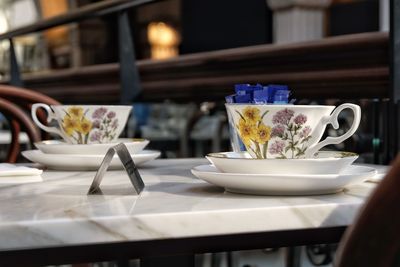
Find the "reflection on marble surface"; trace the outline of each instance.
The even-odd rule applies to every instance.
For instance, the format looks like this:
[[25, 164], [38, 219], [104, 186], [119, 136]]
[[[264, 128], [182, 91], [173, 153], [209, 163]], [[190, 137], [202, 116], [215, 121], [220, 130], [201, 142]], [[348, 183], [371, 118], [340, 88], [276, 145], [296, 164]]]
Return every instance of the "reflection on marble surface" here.
[[194, 177], [189, 170], [193, 167], [207, 162], [202, 159], [181, 159], [177, 160], [157, 160], [143, 166], [139, 170], [146, 185], [145, 189], [139, 197], [132, 193], [133, 189], [128, 178], [123, 171], [108, 171], [101, 185], [104, 195], [86, 195], [95, 172], [66, 172], [46, 171], [42, 175], [44, 182], [31, 184], [0, 186], [0, 249], [12, 249], [69, 244], [77, 244], [114, 241], [188, 237], [209, 235], [308, 228], [315, 227], [348, 225], [353, 219], [364, 199], [377, 184], [365, 183], [353, 186], [338, 194], [314, 196], [290, 197], [275, 197], [244, 195], [227, 193], [222, 189], [206, 183]]

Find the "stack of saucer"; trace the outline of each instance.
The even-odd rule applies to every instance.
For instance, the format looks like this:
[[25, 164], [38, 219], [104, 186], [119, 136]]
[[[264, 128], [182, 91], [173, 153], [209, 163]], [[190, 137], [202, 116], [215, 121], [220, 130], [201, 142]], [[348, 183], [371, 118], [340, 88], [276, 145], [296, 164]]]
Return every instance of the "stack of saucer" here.
[[[347, 186], [365, 181], [376, 174], [376, 169], [369, 167], [351, 165], [359, 157], [355, 153], [345, 152], [320, 151], [324, 146], [335, 144], [339, 144], [352, 136], [358, 128], [361, 118], [361, 109], [357, 104], [345, 103], [337, 107], [326, 105], [314, 105], [270, 104], [263, 101], [255, 101], [253, 87], [245, 86], [245, 91], [240, 85], [236, 97], [240, 99], [234, 104], [228, 96], [226, 106], [228, 117], [232, 147], [236, 151], [247, 150], [239, 153], [229, 152], [208, 154], [207, 159], [214, 165], [204, 165], [193, 168], [192, 173], [199, 178], [222, 187], [231, 192], [270, 195], [307, 195], [333, 193], [341, 191]], [[349, 129], [339, 136], [329, 136], [322, 140], [323, 134], [329, 123], [335, 129], [339, 128], [338, 116], [344, 110], [350, 110], [353, 114], [353, 122]], [[247, 95], [247, 101], [242, 101], [241, 95]], [[266, 94], [275, 92], [268, 89]]]
[[[64, 170], [97, 170], [109, 148], [120, 143], [124, 143], [136, 165], [139, 165], [154, 159], [160, 156], [160, 151], [148, 150], [143, 149], [148, 145], [149, 141], [145, 139], [124, 139], [120, 138], [110, 143], [96, 144], [69, 144], [63, 141], [53, 140], [44, 141], [35, 143], [35, 146], [39, 149], [33, 150], [23, 151], [22, 155], [26, 158], [32, 161], [46, 166], [51, 169]], [[111, 169], [121, 169], [123, 166], [117, 156], [114, 156], [109, 167]]]
[[351, 165], [358, 158], [358, 154], [347, 152], [321, 151], [315, 157], [302, 159], [262, 159], [252, 158], [248, 152], [224, 152], [207, 154], [206, 158], [213, 164], [198, 166], [192, 169], [192, 173], [197, 177], [212, 184], [223, 187], [230, 192], [248, 194], [271, 195], [305, 195], [326, 194], [340, 192], [347, 186], [360, 183], [376, 175], [377, 171], [373, 168], [364, 166]]
[[[108, 150], [112, 147], [120, 143], [124, 143], [132, 157], [136, 165], [152, 160], [160, 156], [160, 151], [143, 150], [150, 141], [143, 139], [117, 139], [125, 127], [129, 115], [133, 106], [125, 105], [53, 105], [49, 106], [43, 103], [36, 103], [32, 105], [32, 118], [36, 125], [46, 132], [58, 135], [63, 138], [63, 141], [52, 140], [35, 143], [38, 150], [32, 150], [21, 152], [24, 157], [34, 162], [47, 166], [48, 168], [62, 170], [97, 170], [100, 166]], [[39, 108], [44, 109], [47, 113], [47, 122], [56, 121], [55, 126], [49, 126], [42, 124], [36, 113]], [[116, 154], [108, 167], [115, 170], [124, 167]]]

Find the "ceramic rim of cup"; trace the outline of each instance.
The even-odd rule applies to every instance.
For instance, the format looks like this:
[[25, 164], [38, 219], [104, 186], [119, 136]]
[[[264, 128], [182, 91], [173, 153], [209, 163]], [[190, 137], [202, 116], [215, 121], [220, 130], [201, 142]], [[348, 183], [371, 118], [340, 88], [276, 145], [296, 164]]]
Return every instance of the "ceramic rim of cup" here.
[[225, 103], [226, 106], [246, 106], [244, 105], [253, 106], [257, 106], [274, 107], [278, 107], [276, 108], [283, 107], [288, 107], [288, 106], [296, 108], [296, 107], [307, 108], [320, 108], [324, 107], [325, 108], [329, 107], [334, 108], [338, 106], [332, 105], [304, 105], [286, 104], [271, 104], [273, 103], [267, 104], [263, 104], [245, 103]]
[[126, 108], [132, 108], [135, 106], [133, 105], [98, 105], [76, 104], [69, 104], [65, 105], [62, 104], [58, 105], [48, 105], [51, 107], [77, 107], [75, 106], [84, 107], [89, 107], [87, 108], [96, 107], [108, 107], [119, 108], [117, 107]]
[[238, 152], [228, 151], [226, 152], [215, 152], [207, 154], [206, 157], [216, 158], [220, 158], [236, 160], [278, 160], [303, 161], [309, 161], [311, 160], [316, 161], [320, 161], [330, 159], [339, 159], [344, 158], [359, 157], [359, 154], [353, 152], [333, 151], [320, 151], [316, 153], [322, 153], [324, 154], [327, 153], [337, 154], [342, 156], [333, 157], [335, 156], [330, 157], [316, 158], [289, 158], [285, 159], [271, 158], [256, 158], [248, 157], [250, 158], [240, 157], [229, 157], [224, 154], [229, 153], [235, 153], [240, 154], [249, 153], [244, 151], [242, 152]]

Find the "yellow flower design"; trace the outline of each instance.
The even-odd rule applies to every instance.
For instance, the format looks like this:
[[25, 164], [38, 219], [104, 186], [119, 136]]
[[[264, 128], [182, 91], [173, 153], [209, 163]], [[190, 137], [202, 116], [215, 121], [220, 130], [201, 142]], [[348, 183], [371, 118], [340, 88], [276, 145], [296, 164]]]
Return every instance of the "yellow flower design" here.
[[83, 117], [84, 112], [82, 107], [78, 107], [74, 106], [69, 108], [68, 107], [67, 114], [70, 116], [74, 118], [79, 118], [79, 119]]
[[78, 120], [75, 118], [70, 117], [66, 115], [63, 120], [63, 128], [66, 134], [70, 136], [73, 134], [73, 133], [79, 126]]
[[267, 126], [263, 123], [260, 123], [256, 131], [257, 131], [256, 138], [255, 137], [256, 142], [261, 143], [259, 144], [264, 144], [270, 140], [271, 132], [271, 127]]
[[249, 145], [251, 140], [253, 139], [254, 140], [257, 134], [255, 125], [246, 121], [242, 119], [240, 119], [239, 123], [237, 126], [240, 136], [242, 140], [245, 145]]
[[248, 107], [244, 108], [243, 113], [244, 119], [248, 122], [254, 124], [259, 121], [261, 120], [260, 111], [259, 109], [255, 107], [247, 106]]
[[80, 126], [77, 130], [76, 128], [77, 132], [83, 133], [82, 134], [86, 135], [91, 131], [92, 127], [92, 122], [88, 120], [85, 118], [83, 118], [82, 121], [81, 121], [79, 126]]
[[251, 139], [242, 139], [243, 144], [247, 147], [250, 147], [251, 145]]

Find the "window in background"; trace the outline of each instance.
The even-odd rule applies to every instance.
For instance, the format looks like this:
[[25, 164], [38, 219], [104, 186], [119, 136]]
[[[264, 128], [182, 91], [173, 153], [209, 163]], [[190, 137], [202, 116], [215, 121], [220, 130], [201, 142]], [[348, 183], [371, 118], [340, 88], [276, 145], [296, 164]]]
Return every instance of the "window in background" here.
[[181, 48], [182, 54], [215, 50], [270, 43], [272, 40], [272, 17], [271, 12], [267, 5], [266, 0], [254, 0], [250, 1], [242, 0], [237, 1], [223, 0], [182, 0], [182, 43]]
[[380, 27], [379, 14], [380, 9], [378, 0], [346, 1], [334, 1], [332, 5], [329, 10], [328, 35], [333, 36], [347, 34], [359, 33], [366, 32], [379, 31]]
[[[14, 46], [21, 72], [32, 72], [47, 69], [49, 65], [48, 61], [45, 41], [43, 39], [41, 34], [31, 34], [13, 38]], [[34, 23], [40, 18], [40, 10], [34, 0], [22, 0], [8, 1], [4, 0], [0, 2], [0, 33], [2, 33]], [[1, 78], [7, 77], [9, 70], [9, 44], [8, 40], [5, 40], [0, 43], [0, 74]]]

